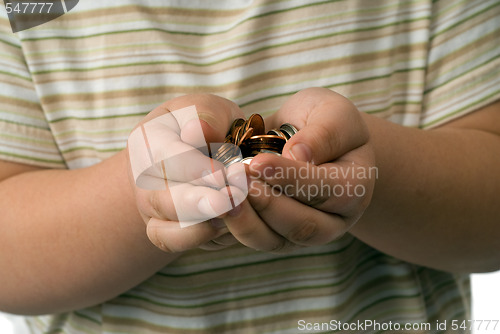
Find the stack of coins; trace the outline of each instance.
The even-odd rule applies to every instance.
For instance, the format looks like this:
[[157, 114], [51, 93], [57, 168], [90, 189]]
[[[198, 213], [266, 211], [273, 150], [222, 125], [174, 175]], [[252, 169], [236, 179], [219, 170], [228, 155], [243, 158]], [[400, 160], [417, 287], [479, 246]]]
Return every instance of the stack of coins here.
[[273, 129], [265, 133], [265, 127], [263, 118], [258, 114], [252, 114], [246, 122], [244, 119], [236, 119], [232, 124], [226, 136], [224, 144], [220, 146], [213, 158], [223, 163], [227, 167], [232, 164], [238, 162], [249, 163], [254, 156], [260, 153], [271, 153], [280, 155], [285, 144], [298, 130], [292, 125], [288, 123], [281, 125], [279, 129]]

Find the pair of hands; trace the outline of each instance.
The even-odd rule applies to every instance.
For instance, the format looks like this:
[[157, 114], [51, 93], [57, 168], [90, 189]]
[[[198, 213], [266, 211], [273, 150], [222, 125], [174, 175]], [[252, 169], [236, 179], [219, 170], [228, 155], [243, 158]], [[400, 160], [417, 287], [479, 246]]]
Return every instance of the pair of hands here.
[[[225, 248], [238, 242], [256, 250], [271, 252], [287, 252], [295, 248], [325, 244], [340, 237], [359, 219], [371, 201], [375, 180], [371, 172], [375, 165], [373, 148], [369, 140], [369, 132], [359, 112], [349, 100], [327, 89], [311, 88], [296, 93], [273, 115], [264, 121], [270, 130], [284, 123], [291, 123], [300, 130], [286, 143], [281, 157], [271, 154], [260, 154], [254, 158], [248, 167], [240, 163], [230, 166], [225, 173], [206, 174], [207, 169], [224, 170], [222, 166], [193, 148], [205, 143], [222, 143], [234, 118], [243, 118], [243, 114], [236, 104], [223, 98], [211, 95], [189, 95], [170, 100], [153, 110], [137, 127], [144, 133], [144, 124], [166, 113], [195, 105], [199, 120], [183, 118], [182, 110], [176, 121], [167, 120], [159, 136], [168, 141], [163, 148], [154, 148], [152, 143], [146, 144], [150, 157], [154, 155], [163, 161], [150, 176], [164, 182], [164, 189], [146, 189], [137, 185], [137, 178], [131, 173], [138, 209], [147, 225], [147, 234], [152, 243], [166, 252], [180, 252], [195, 248], [214, 250]], [[182, 228], [179, 224], [180, 211], [199, 223]], [[129, 138], [129, 158], [133, 170], [135, 151], [131, 150]], [[189, 159], [168, 159], [172, 154]], [[233, 207], [228, 205], [228, 195], [231, 196]]]

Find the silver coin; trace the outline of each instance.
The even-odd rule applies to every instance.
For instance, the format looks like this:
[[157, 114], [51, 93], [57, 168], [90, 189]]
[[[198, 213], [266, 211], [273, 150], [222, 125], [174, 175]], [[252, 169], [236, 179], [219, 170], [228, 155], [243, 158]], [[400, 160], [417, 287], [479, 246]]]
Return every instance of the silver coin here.
[[224, 143], [218, 148], [216, 152], [213, 156], [213, 159], [216, 160], [220, 161], [223, 156], [230, 150], [231, 150], [234, 145], [230, 143]]
[[243, 163], [249, 165], [253, 158], [254, 157], [247, 157], [245, 158], [244, 158], [240, 161]]
[[287, 139], [287, 138], [283, 132], [281, 130], [277, 129], [272, 129], [266, 133], [268, 134], [266, 135], [273, 135], [281, 137], [285, 139], [286, 141]]
[[276, 151], [266, 149], [262, 149], [258, 152], [261, 153], [269, 153], [274, 154], [280, 156], [281, 156], [281, 153]]
[[285, 123], [280, 126], [280, 130], [289, 138], [286, 139], [289, 139], [295, 134], [298, 132], [297, 128], [292, 125], [289, 123]]
[[231, 165], [235, 163], [239, 162], [243, 160], [243, 157], [240, 155], [235, 155], [237, 156], [233, 156], [224, 162], [224, 166], [227, 168]]
[[217, 151], [213, 158], [213, 159], [218, 161], [224, 164], [230, 159], [234, 156], [238, 156], [240, 152], [239, 151], [238, 147], [231, 143], [224, 143]]

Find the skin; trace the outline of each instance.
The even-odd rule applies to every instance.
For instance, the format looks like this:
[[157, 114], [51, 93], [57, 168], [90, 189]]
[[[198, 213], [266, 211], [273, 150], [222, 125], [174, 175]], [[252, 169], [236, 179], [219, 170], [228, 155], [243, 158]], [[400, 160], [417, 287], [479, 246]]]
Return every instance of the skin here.
[[[10, 269], [0, 277], [0, 309], [11, 313], [36, 314], [61, 312], [80, 308], [105, 301], [133, 287], [188, 250], [194, 248], [221, 249], [237, 242], [261, 251], [280, 252], [327, 243], [348, 232], [383, 252], [414, 263], [455, 272], [481, 272], [499, 269], [499, 260], [490, 254], [498, 254], [498, 219], [500, 208], [496, 202], [496, 193], [500, 186], [498, 171], [500, 144], [500, 102], [496, 103], [435, 129], [427, 131], [403, 127], [358, 112], [348, 100], [328, 90], [313, 88], [296, 93], [266, 124], [271, 128], [288, 121], [301, 129], [287, 144], [282, 157], [266, 154], [255, 158], [249, 168], [249, 195], [237, 208], [214, 219], [182, 229], [178, 227], [169, 191], [150, 191], [136, 187], [130, 172], [128, 151], [124, 150], [99, 164], [78, 170], [46, 170], [8, 162], [0, 162], [0, 267]], [[333, 186], [350, 182], [367, 190], [363, 196], [321, 197], [308, 198], [297, 192], [280, 196], [254, 196], [271, 185], [314, 184], [319, 179], [293, 179], [273, 177], [268, 171], [286, 167], [344, 169], [351, 167], [378, 167], [378, 178], [324, 180]], [[152, 111], [142, 123], [173, 110], [195, 104], [199, 112], [205, 136], [210, 141], [221, 141], [233, 119], [241, 114], [236, 105], [224, 99], [209, 95], [191, 95], [169, 101]], [[245, 173], [235, 173], [228, 179], [235, 189], [247, 183]], [[210, 205], [217, 206], [217, 194]]]

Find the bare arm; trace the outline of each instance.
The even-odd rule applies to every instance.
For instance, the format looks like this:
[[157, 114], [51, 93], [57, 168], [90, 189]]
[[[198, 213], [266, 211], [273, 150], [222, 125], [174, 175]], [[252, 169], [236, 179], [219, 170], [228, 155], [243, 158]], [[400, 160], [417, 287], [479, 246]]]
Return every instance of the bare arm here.
[[[348, 231], [371, 246], [398, 258], [414, 263], [452, 272], [476, 272], [491, 271], [500, 268], [500, 261], [497, 255], [500, 251], [500, 207], [498, 197], [500, 186], [500, 101], [434, 130], [423, 130], [405, 127], [359, 112], [344, 98], [328, 90], [314, 88], [299, 92], [286, 103], [280, 111], [269, 120], [274, 125], [290, 121], [302, 129], [288, 141], [283, 154], [286, 159], [270, 155], [262, 155], [253, 159], [250, 168], [254, 175], [271, 185], [303, 187], [313, 185], [317, 189], [325, 184], [332, 188], [350, 183], [367, 189], [361, 196], [333, 196], [323, 193], [307, 196], [297, 192], [288, 196], [249, 197], [253, 207], [275, 231], [281, 231], [268, 246], [272, 250], [290, 244], [305, 246], [328, 242]], [[273, 177], [266, 174], [266, 170], [286, 170], [304, 168], [332, 171], [340, 169], [348, 170], [352, 165], [356, 168], [377, 167], [378, 177], [373, 188], [373, 181], [354, 177], [326, 178]], [[245, 234], [245, 229], [257, 230], [264, 223], [257, 217], [254, 224], [239, 225], [238, 221], [242, 216], [253, 217], [252, 209], [247, 206], [238, 217], [226, 219], [231, 232], [237, 237]], [[298, 143], [307, 145], [308, 149], [290, 154]], [[292, 212], [278, 223], [272, 223], [284, 213]], [[319, 209], [314, 212], [307, 211], [309, 206]], [[325, 175], [318, 172], [311, 172], [307, 175]], [[261, 188], [266, 185], [253, 182]], [[315, 165], [303, 162], [314, 161]]]
[[[199, 247], [227, 232], [226, 227], [207, 221], [182, 229], [174, 218], [170, 219], [158, 212], [160, 208], [176, 213], [174, 205], [168, 201], [169, 192], [164, 190], [149, 191], [136, 187], [130, 176], [130, 158], [126, 149], [99, 164], [76, 170], [38, 170], [32, 167], [0, 161], [0, 266], [3, 270], [0, 276], [0, 309], [11, 313], [34, 314], [54, 313], [77, 309], [106, 301], [130, 289], [149, 277], [176, 258], [185, 250]], [[181, 97], [168, 101], [151, 112], [142, 122], [184, 107], [196, 104], [201, 112], [199, 118], [208, 118], [215, 127], [223, 127], [216, 132], [223, 137], [233, 117], [232, 113], [239, 111], [236, 105], [226, 100], [207, 95]], [[169, 238], [169, 242], [161, 241], [162, 236]]]
[[369, 128], [375, 151], [379, 174], [372, 202], [362, 218], [352, 229], [352, 233], [364, 241], [383, 251], [408, 261], [446, 270], [471, 272], [497, 270], [500, 266], [500, 261], [496, 255], [500, 253], [500, 204], [498, 194], [500, 190], [500, 101], [434, 130], [425, 131], [403, 127], [366, 115], [364, 119]]
[[[499, 207], [496, 202], [496, 193], [500, 186], [498, 173], [500, 145], [500, 122], [497, 103], [438, 129], [428, 131], [406, 128], [366, 115], [357, 116], [357, 111], [342, 112], [326, 119], [343, 131], [366, 128], [370, 136], [360, 141], [359, 136], [339, 137], [336, 131], [319, 132], [324, 147], [315, 147], [313, 158], [318, 164], [338, 158], [339, 150], [362, 163], [365, 155], [375, 153], [379, 175], [371, 204], [351, 232], [364, 241], [383, 251], [405, 260], [450, 271], [486, 271], [498, 268], [498, 260], [490, 254], [498, 254], [498, 227]], [[16, 164], [0, 163], [0, 229], [0, 265], [6, 274], [0, 275], [0, 308], [9, 312], [29, 314], [61, 312], [99, 303], [133, 287], [179, 255], [163, 253], [149, 242], [143, 222], [149, 203], [139, 215], [133, 190], [128, 179], [128, 159], [125, 150], [98, 165], [74, 171], [39, 170]], [[224, 220], [239, 241], [252, 247], [273, 250], [287, 242], [306, 246], [326, 242], [342, 234], [342, 229], [357, 219], [368, 203], [366, 199], [341, 208], [342, 214], [325, 212], [328, 205], [339, 208], [339, 199], [315, 201], [323, 206], [318, 210], [288, 198], [258, 198], [250, 196], [253, 208], [245, 201], [240, 210]], [[222, 233], [200, 223], [195, 229], [182, 231], [191, 248]], [[295, 164], [300, 167], [300, 162], [268, 155], [253, 159], [252, 166], [265, 169], [269, 165]], [[173, 236], [165, 235], [165, 225], [159, 220], [157, 226], [149, 223], [149, 236], [158, 245]], [[301, 116], [306, 109], [295, 100], [293, 104]], [[323, 113], [313, 114], [316, 123], [324, 123]], [[298, 133], [293, 141], [309, 141], [302, 130], [302, 139]], [[144, 200], [159, 203], [152, 197]], [[264, 178], [272, 184], [278, 181]], [[328, 103], [319, 106], [330, 108]], [[357, 125], [362, 118], [364, 125]]]
[[91, 167], [77, 170], [38, 170], [22, 165], [0, 162], [0, 176], [3, 180], [0, 184], [0, 266], [2, 270], [0, 277], [0, 309], [14, 313], [33, 314], [59, 312], [95, 304], [108, 299], [136, 285], [172, 260], [177, 255], [163, 253], [150, 243], [145, 232], [145, 225], [137, 210], [133, 190], [128, 181], [126, 152], [122, 151], [104, 162]]

